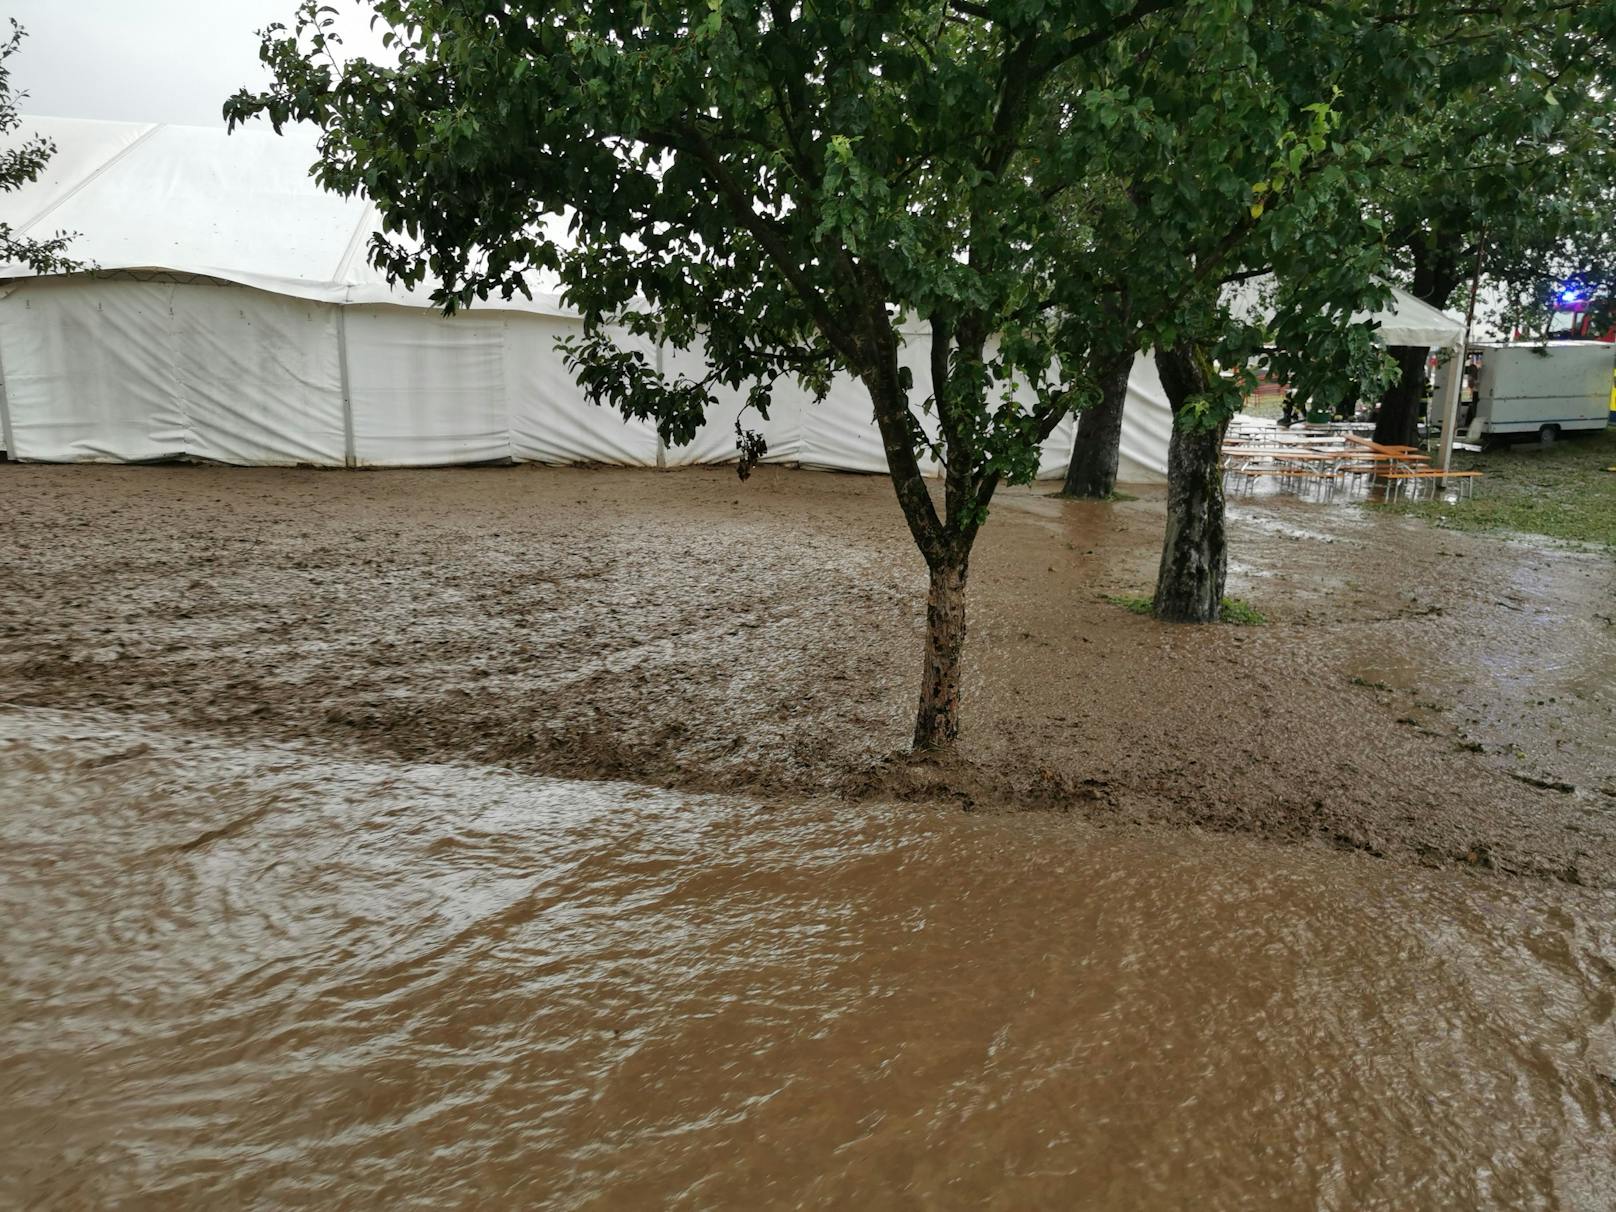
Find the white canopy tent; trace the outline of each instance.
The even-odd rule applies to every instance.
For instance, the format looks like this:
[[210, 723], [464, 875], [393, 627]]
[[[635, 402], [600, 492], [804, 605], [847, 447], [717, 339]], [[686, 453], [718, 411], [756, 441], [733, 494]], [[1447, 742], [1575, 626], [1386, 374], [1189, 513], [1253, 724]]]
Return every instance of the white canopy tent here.
[[[1354, 323], [1371, 320], [1375, 323], [1377, 335], [1385, 345], [1437, 348], [1461, 357], [1466, 338], [1466, 323], [1393, 286], [1389, 303], [1377, 312], [1358, 312], [1352, 318]], [[1272, 279], [1258, 277], [1231, 290], [1230, 307], [1235, 314], [1248, 319], [1261, 319], [1272, 314], [1264, 302], [1272, 288]], [[1448, 375], [1443, 378], [1441, 466], [1446, 473], [1457, 430], [1460, 376]]]
[[[0, 442], [12, 458], [43, 461], [129, 461], [190, 457], [242, 464], [417, 466], [504, 460], [644, 466], [719, 463], [736, 459], [734, 423], [743, 395], [733, 391], [690, 445], [663, 450], [651, 426], [586, 402], [554, 345], [580, 324], [554, 293], [481, 304], [449, 320], [438, 314], [424, 294], [391, 288], [368, 263], [365, 246], [378, 221], [369, 204], [324, 193], [308, 175], [316, 154], [312, 136], [48, 118], [30, 118], [21, 129], [50, 136], [59, 149], [38, 182], [0, 197], [0, 217], [25, 235], [77, 232], [71, 252], [101, 272], [31, 279], [25, 267], [0, 265]], [[748, 419], [768, 440], [767, 461], [863, 472], [885, 471], [885, 457], [866, 394], [855, 380], [840, 377], [819, 405], [788, 381], [778, 385], [768, 422]], [[1134, 483], [1164, 480], [1172, 418], [1150, 357], [1140, 356], [1132, 376], [1123, 427], [1118, 480]], [[1388, 325], [1388, 340], [1447, 345], [1446, 317], [1405, 296], [1389, 316], [1426, 324], [1427, 343]], [[1063, 475], [1076, 426], [1068, 417], [1044, 446], [1039, 475]], [[903, 357], [925, 384], [930, 334], [919, 325], [906, 333]], [[701, 354], [641, 344], [671, 372], [697, 372]]]
[[[1391, 287], [1392, 298], [1384, 308], [1374, 312], [1357, 312], [1352, 318], [1354, 323], [1372, 320], [1382, 341], [1389, 346], [1420, 346], [1449, 348], [1463, 338], [1464, 323], [1452, 317], [1396, 287]], [[1227, 297], [1231, 311], [1238, 317], [1249, 320], [1264, 320], [1273, 314], [1266, 301], [1273, 290], [1273, 280], [1268, 277], [1258, 277], [1231, 287]]]

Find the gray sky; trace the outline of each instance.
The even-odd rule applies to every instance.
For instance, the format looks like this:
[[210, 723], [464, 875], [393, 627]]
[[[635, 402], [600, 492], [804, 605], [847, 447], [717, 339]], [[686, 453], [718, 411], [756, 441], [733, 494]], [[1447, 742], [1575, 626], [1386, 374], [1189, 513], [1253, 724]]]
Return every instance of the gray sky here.
[[[7, 0], [0, 13], [20, 20], [29, 35], [11, 63], [14, 86], [31, 94], [19, 107], [25, 114], [221, 126], [220, 108], [224, 99], [243, 85], [260, 86], [267, 78], [257, 58], [257, 30], [270, 22], [289, 19], [297, 7], [297, 0]], [[368, 11], [353, 0], [336, 0], [350, 50], [377, 56], [381, 48], [368, 27]]]

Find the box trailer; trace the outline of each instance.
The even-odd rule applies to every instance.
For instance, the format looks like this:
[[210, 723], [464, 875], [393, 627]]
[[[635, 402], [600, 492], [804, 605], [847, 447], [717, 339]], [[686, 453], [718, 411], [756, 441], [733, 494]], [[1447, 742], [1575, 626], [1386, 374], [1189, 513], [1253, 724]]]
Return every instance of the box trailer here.
[[1543, 344], [1471, 345], [1471, 367], [1461, 399], [1460, 427], [1466, 441], [1481, 442], [1528, 438], [1550, 443], [1565, 433], [1603, 429], [1610, 423], [1616, 360], [1616, 344], [1587, 341], [1553, 341]]

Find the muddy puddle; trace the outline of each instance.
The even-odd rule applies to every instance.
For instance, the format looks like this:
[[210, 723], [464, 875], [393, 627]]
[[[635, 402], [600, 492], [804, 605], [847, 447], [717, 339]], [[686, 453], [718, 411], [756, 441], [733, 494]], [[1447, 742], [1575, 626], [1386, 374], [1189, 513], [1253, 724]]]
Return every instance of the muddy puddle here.
[[1187, 831], [1100, 830], [1073, 815], [972, 813], [874, 804], [771, 804], [520, 775], [489, 766], [331, 760], [300, 749], [209, 739], [107, 713], [14, 708], [0, 712], [0, 1153], [0, 1204], [10, 1206], [629, 1207], [888, 1206], [1298, 1208], [1608, 1207], [1616, 1182], [1616, 900], [1612, 894]]

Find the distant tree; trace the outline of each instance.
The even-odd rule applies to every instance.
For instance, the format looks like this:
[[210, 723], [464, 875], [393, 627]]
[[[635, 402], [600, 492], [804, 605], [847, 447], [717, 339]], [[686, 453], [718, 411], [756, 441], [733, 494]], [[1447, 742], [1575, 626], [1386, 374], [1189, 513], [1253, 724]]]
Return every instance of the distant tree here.
[[[0, 192], [12, 192], [36, 180], [56, 151], [52, 140], [36, 135], [11, 142], [10, 137], [24, 124], [17, 105], [27, 95], [13, 92], [9, 60], [20, 48], [25, 35], [23, 27], [12, 18], [9, 35], [0, 42], [0, 138], [5, 138], [11, 145], [0, 151]], [[46, 238], [31, 238], [19, 234], [10, 223], [0, 221], [0, 265], [25, 266], [34, 274], [64, 273], [83, 267], [66, 254], [73, 235], [59, 231]]]
[[[1557, 276], [1572, 277], [1609, 263], [1608, 247], [1616, 220], [1616, 75], [1613, 69], [1616, 11], [1610, 3], [1543, 3], [1509, 6], [1480, 36], [1472, 24], [1441, 48], [1446, 91], [1441, 106], [1409, 128], [1413, 152], [1399, 171], [1387, 175], [1370, 204], [1384, 213], [1392, 276], [1414, 296], [1440, 309], [1466, 306], [1468, 284], [1476, 272], [1507, 296], [1506, 325], [1543, 300], [1545, 284]], [[1396, 347], [1398, 375], [1381, 402], [1374, 438], [1395, 445], [1415, 442], [1429, 348]]]
[[[1610, 69], [1616, 10], [1608, 3], [1518, 0], [1509, 4], [1338, 4], [1332, 10], [1367, 33], [1362, 45], [1386, 48], [1388, 38], [1401, 37], [1401, 46], [1383, 58], [1337, 56], [1337, 75], [1346, 130], [1383, 148], [1356, 204], [1379, 221], [1385, 257], [1372, 268], [1438, 308], [1453, 306], [1481, 251], [1485, 277], [1506, 299], [1492, 319], [1508, 324], [1545, 320], [1550, 283], [1610, 281], [1612, 232], [1616, 230], [1616, 98]], [[1081, 419], [1065, 490], [1074, 495], [1105, 496], [1113, 488], [1124, 389], [1121, 384]], [[1394, 443], [1413, 442], [1429, 348], [1391, 348], [1397, 366], [1380, 411], [1377, 439]], [[1331, 402], [1349, 402], [1353, 390], [1374, 398], [1376, 377], [1348, 384], [1332, 360], [1316, 348], [1310, 358], [1288, 357], [1292, 373], [1312, 379], [1305, 392]], [[1237, 255], [1233, 275], [1243, 276], [1261, 267]], [[1301, 19], [1322, 7], [1297, 5], [1292, 16]], [[1377, 81], [1393, 82], [1391, 94], [1382, 93]], [[1310, 62], [1330, 62], [1327, 56], [1303, 56]]]
[[[1360, 200], [1399, 152], [1380, 136], [1390, 120], [1419, 109], [1432, 85], [1419, 60], [1420, 41], [1446, 8], [1434, 2], [1406, 7], [1409, 20], [1385, 22], [1379, 3], [1253, 5], [1247, 21], [1229, 25], [1211, 40], [1178, 22], [1137, 30], [1101, 85], [1128, 153], [1109, 159], [1110, 181], [1089, 181], [1092, 198], [1071, 215], [1110, 244], [1092, 254], [1114, 272], [1111, 308], [1095, 309], [1090, 348], [1104, 388], [1099, 408], [1082, 416], [1066, 489], [1075, 495], [1105, 495], [1114, 481], [1121, 404], [1133, 351], [1152, 349], [1173, 416], [1166, 528], [1154, 602], [1158, 618], [1209, 622], [1220, 614], [1226, 564], [1219, 452], [1224, 431], [1251, 384], [1252, 363], [1260, 359], [1340, 393], [1384, 371], [1367, 325], [1349, 323], [1351, 315], [1383, 301], [1388, 289], [1375, 279], [1381, 236]], [[1261, 274], [1278, 275], [1272, 321], [1233, 310], [1225, 287]]]
[[[1160, 618], [1206, 622], [1219, 617], [1226, 564], [1219, 451], [1225, 426], [1240, 407], [1257, 365], [1317, 403], [1338, 407], [1379, 393], [1394, 372], [1359, 313], [1373, 311], [1390, 295], [1382, 278], [1396, 273], [1397, 242], [1383, 200], [1420, 198], [1433, 209], [1452, 193], [1468, 199], [1475, 191], [1467, 179], [1449, 180], [1431, 167], [1476, 152], [1454, 133], [1461, 114], [1472, 137], [1491, 128], [1494, 148], [1523, 132], [1538, 132], [1534, 154], [1512, 149], [1488, 195], [1500, 199], [1536, 171], [1556, 100], [1541, 74], [1551, 61], [1564, 79], [1603, 80], [1594, 97], [1609, 97], [1606, 39], [1616, 6], [1539, 0], [1480, 6], [1461, 0], [1260, 6], [1261, 27], [1247, 30], [1239, 63], [1224, 67], [1176, 30], [1138, 31], [1139, 54], [1107, 84], [1127, 99], [1124, 126], [1144, 121], [1142, 140], [1180, 170], [1127, 178], [1123, 196], [1136, 204], [1131, 309], [1099, 313], [1101, 321], [1135, 328], [1134, 346], [1152, 348], [1174, 419], [1169, 458], [1168, 519], [1153, 608]], [[1097, 496], [1114, 473], [1120, 416], [1093, 427], [1082, 418], [1068, 489]], [[1565, 215], [1579, 210], [1564, 190], [1545, 206], [1516, 197], [1511, 231], [1518, 247], [1543, 249], [1545, 230], [1566, 231]], [[1258, 325], [1229, 311], [1223, 287], [1259, 274], [1276, 276], [1270, 319]], [[1213, 99], [1187, 98], [1194, 116], [1172, 119], [1168, 100], [1195, 86], [1177, 83], [1222, 70], [1222, 85]], [[1174, 300], [1168, 308], [1140, 298], [1165, 283]], [[1610, 147], [1608, 125], [1602, 138], [1580, 138], [1577, 152]], [[1522, 217], [1533, 212], [1559, 215], [1557, 228]], [[1121, 348], [1117, 335], [1097, 334], [1096, 345]], [[1564, 123], [1556, 147], [1570, 151]]]

